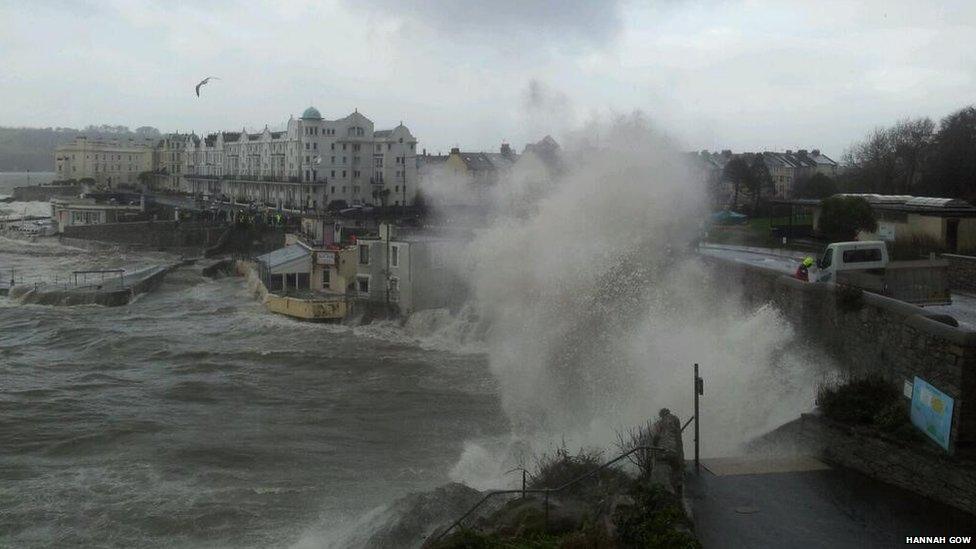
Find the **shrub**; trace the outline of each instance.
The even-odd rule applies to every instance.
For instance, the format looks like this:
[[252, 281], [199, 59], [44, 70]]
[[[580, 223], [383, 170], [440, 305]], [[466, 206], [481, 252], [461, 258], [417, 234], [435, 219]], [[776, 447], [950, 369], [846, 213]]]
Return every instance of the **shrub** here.
[[832, 241], [847, 241], [855, 239], [860, 230], [873, 232], [877, 230], [877, 222], [870, 205], [864, 198], [849, 196], [835, 196], [823, 200], [820, 221], [820, 230]]
[[621, 547], [660, 549], [686, 548], [688, 549], [701, 548], [700, 542], [691, 534], [691, 524], [684, 512], [680, 502], [677, 497], [656, 484], [649, 485], [641, 483], [631, 493], [636, 505], [621, 508], [613, 518], [617, 531], [617, 538]]
[[845, 423], [867, 425], [873, 423], [876, 415], [888, 404], [900, 398], [900, 393], [894, 385], [876, 374], [853, 379], [843, 384], [832, 384], [826, 383], [819, 385], [816, 403], [828, 418]]
[[[552, 453], [543, 454], [536, 459], [535, 472], [529, 474], [528, 488], [557, 488], [569, 482], [598, 469], [602, 464], [602, 451], [581, 449], [575, 454], [571, 454], [565, 446], [561, 446]], [[626, 474], [616, 469], [609, 468], [603, 470], [593, 478], [585, 480], [567, 489], [567, 494], [582, 495], [613, 490], [631, 481]]]

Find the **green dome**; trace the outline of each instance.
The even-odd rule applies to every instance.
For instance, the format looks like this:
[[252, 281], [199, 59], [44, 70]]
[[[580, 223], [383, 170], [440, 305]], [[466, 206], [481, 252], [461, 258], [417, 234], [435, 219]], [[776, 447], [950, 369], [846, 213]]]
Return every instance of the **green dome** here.
[[304, 111], [301, 117], [303, 119], [310, 119], [321, 120], [322, 117], [319, 111], [314, 107], [310, 106]]

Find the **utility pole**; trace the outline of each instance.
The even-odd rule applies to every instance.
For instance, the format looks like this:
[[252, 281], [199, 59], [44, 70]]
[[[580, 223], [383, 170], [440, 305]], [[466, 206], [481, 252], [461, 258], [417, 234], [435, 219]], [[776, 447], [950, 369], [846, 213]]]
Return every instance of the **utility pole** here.
[[700, 413], [699, 398], [703, 393], [703, 381], [699, 374], [699, 364], [695, 362], [694, 367], [694, 421], [695, 425], [694, 436], [694, 461], [696, 474], [700, 474]]
[[385, 293], [387, 306], [389, 306], [390, 300], [390, 223], [387, 219], [386, 228], [386, 250], [385, 273], [385, 281], [386, 291]]

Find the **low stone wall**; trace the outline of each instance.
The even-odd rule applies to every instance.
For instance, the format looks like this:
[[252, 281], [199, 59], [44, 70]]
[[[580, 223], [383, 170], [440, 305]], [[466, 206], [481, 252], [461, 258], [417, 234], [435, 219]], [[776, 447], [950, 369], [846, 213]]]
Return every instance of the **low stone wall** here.
[[48, 201], [53, 197], [68, 196], [79, 196], [83, 188], [79, 185], [72, 186], [32, 185], [30, 186], [14, 187], [12, 195], [14, 201], [39, 201], [43, 202]]
[[952, 430], [952, 450], [976, 448], [976, 332], [950, 326], [938, 320], [938, 315], [916, 306], [874, 294], [838, 290], [836, 286], [800, 281], [774, 270], [704, 255], [702, 260], [715, 268], [714, 283], [756, 305], [772, 302], [803, 335], [805, 339], [816, 343], [851, 374], [878, 373], [901, 385], [903, 380], [912, 380], [917, 374], [955, 400]]
[[218, 241], [226, 227], [217, 225], [172, 221], [141, 221], [137, 222], [111, 223], [92, 225], [82, 225], [65, 227], [62, 236], [66, 239], [87, 240], [118, 244], [139, 246], [155, 249], [178, 248], [204, 248], [212, 245]]
[[976, 257], [956, 254], [941, 254], [941, 258], [949, 262], [948, 276], [950, 289], [972, 292], [976, 292]]
[[935, 450], [906, 444], [895, 439], [862, 429], [843, 425], [817, 415], [803, 413], [797, 433], [807, 447], [818, 454], [825, 460], [860, 472], [868, 476], [942, 502], [971, 513], [976, 513], [976, 463], [953, 460]]

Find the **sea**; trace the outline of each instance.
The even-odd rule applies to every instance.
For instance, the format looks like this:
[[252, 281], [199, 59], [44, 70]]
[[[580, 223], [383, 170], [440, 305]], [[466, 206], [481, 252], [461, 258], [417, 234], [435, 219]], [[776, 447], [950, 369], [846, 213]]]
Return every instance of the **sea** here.
[[[436, 315], [417, 332], [393, 322], [361, 326], [310, 324], [267, 313], [240, 278], [207, 279], [192, 267], [173, 272], [160, 288], [121, 308], [23, 305], [0, 296], [0, 547], [340, 547], [358, 519], [402, 496], [447, 483], [468, 439], [497, 436], [509, 429], [484, 352], [449, 337], [437, 337]], [[176, 258], [165, 253], [82, 250], [43, 239], [32, 241], [0, 237], [0, 276], [14, 269], [19, 277], [48, 279], [86, 268], [135, 268]], [[0, 203], [0, 216], [46, 210], [46, 203]], [[0, 174], [8, 187], [25, 183], [23, 175]]]

